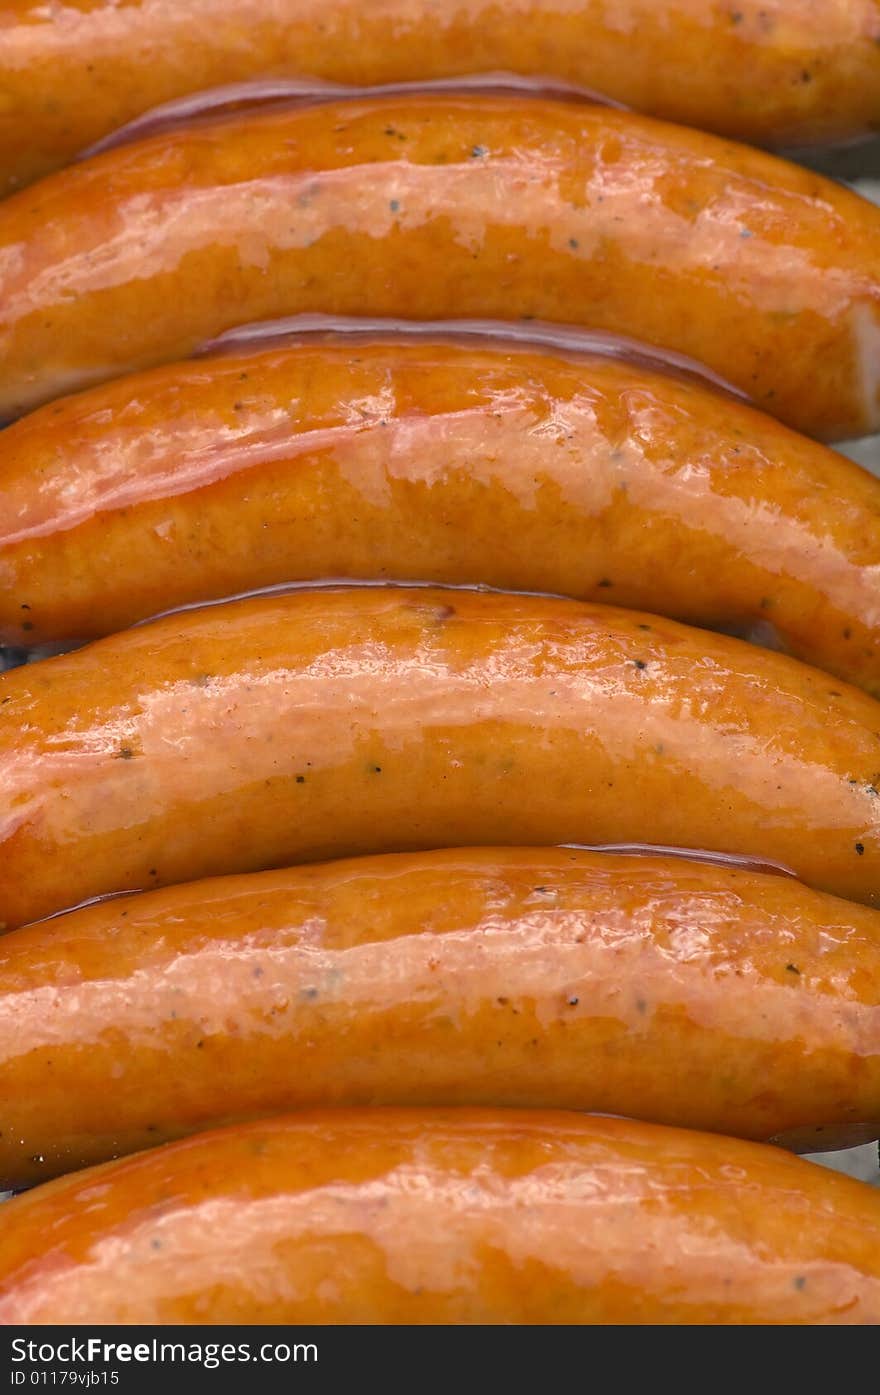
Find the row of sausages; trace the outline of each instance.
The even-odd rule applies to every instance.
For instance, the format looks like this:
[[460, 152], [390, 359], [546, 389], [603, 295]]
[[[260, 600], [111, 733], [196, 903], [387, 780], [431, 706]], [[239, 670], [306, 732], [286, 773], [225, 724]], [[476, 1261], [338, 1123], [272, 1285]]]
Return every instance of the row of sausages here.
[[[706, 1192], [706, 1167], [721, 1166], [718, 1142], [643, 1125], [616, 1129], [542, 1113], [552, 1105], [629, 1114], [817, 1150], [876, 1137], [880, 1118], [880, 940], [877, 911], [815, 891], [783, 873], [668, 857], [500, 847], [393, 855], [181, 885], [106, 901], [7, 935], [0, 950], [0, 1072], [4, 1101], [0, 1176], [17, 1186], [226, 1121], [235, 1127], [44, 1186], [10, 1206], [0, 1271], [0, 1312], [8, 1321], [525, 1320], [878, 1321], [880, 1199], [863, 1186], [762, 1153], [724, 1154], [732, 1190]], [[192, 610], [6, 675], [0, 686], [6, 830], [1, 893], [10, 925], [100, 889], [175, 883], [204, 873], [370, 849], [643, 836], [784, 855], [808, 882], [876, 899], [879, 737], [875, 700], [788, 658], [642, 614], [560, 600], [448, 590], [361, 587], [295, 593]], [[460, 1219], [455, 1245], [429, 1247], [417, 1282], [400, 1258], [435, 1230], [439, 1196]], [[716, 1274], [738, 1253], [740, 1277], [719, 1295], [690, 1255], [706, 1224]], [[243, 1119], [319, 1106], [373, 1106], [363, 1116], [327, 1115], [242, 1129]], [[513, 1175], [530, 1198], [530, 1245], [549, 1277], [534, 1298]], [[572, 1209], [581, 1217], [580, 1244], [562, 1259], [555, 1237]], [[657, 1270], [642, 1266], [659, 1194], [664, 1198]], [[474, 1120], [425, 1113], [432, 1103], [494, 1106]], [[336, 1172], [337, 1130], [352, 1129], [350, 1183]], [[488, 1232], [475, 1169], [500, 1207]], [[610, 1252], [606, 1232], [626, 1202], [627, 1226]], [[237, 1213], [236, 1227], [203, 1228], [219, 1211]], [[388, 1102], [412, 1107], [390, 1121], [373, 1107]], [[498, 1109], [534, 1105], [527, 1126]], [[504, 1282], [484, 1255], [502, 1243]], [[775, 1193], [764, 1171], [787, 1167]], [[319, 1234], [321, 1266], [304, 1259]], [[502, 1135], [501, 1181], [490, 1181]], [[425, 1201], [411, 1211], [415, 1176]]]
[[[842, 1147], [880, 1135], [880, 485], [821, 443], [880, 426], [880, 212], [833, 183], [764, 153], [653, 119], [673, 117], [765, 143], [858, 135], [880, 121], [880, 6], [698, 3], [382, 5], [148, 0], [89, 4], [0, 10], [0, 185], [25, 185], [154, 105], [211, 84], [276, 79], [257, 91], [235, 88], [140, 123], [99, 152], [0, 202], [0, 502], [0, 644], [84, 648], [0, 675], [0, 1016], [0, 1185], [35, 1188], [2, 1208], [0, 1322], [880, 1322], [880, 1196], [781, 1151]], [[370, 84], [455, 77], [495, 69], [548, 78], [639, 106], [648, 116], [557, 96], [435, 89], [209, 113], [282, 92], [291, 76]], [[308, 335], [301, 319], [242, 331], [251, 322], [310, 315], [378, 317]]]

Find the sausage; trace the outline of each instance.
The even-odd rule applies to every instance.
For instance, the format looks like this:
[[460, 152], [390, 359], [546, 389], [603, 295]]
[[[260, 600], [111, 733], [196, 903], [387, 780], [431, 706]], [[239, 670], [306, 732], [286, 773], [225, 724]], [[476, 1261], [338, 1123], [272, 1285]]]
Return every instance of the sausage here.
[[577, 361], [533, 351], [401, 341], [291, 346], [163, 368], [46, 407], [9, 428], [0, 440], [0, 641], [17, 646], [98, 637], [169, 608], [287, 582], [345, 577], [485, 584], [605, 600], [759, 638], [880, 695], [880, 483], [845, 459], [704, 388], [596, 356]]
[[537, 1323], [868, 1324], [880, 1322], [880, 1195], [861, 1183], [764, 1145], [621, 1120], [550, 1111], [373, 1109], [308, 1113], [204, 1134], [48, 1184], [7, 1203], [0, 1271], [0, 1320], [4, 1325], [108, 1323]]
[[735, 4], [707, 7], [705, 0], [615, 0], [612, 19], [606, 0], [474, 0], [442, 6], [405, 0], [366, 5], [359, 0], [281, 0], [268, 7], [259, 0], [131, 0], [122, 8], [113, 0], [66, 0], [62, 21], [51, 6], [38, 12], [28, 0], [5, 0], [0, 13], [4, 36], [0, 59], [0, 193], [60, 166], [94, 141], [153, 106], [201, 89], [255, 79], [302, 76], [359, 85], [444, 78], [502, 70], [570, 82], [663, 117], [759, 143], [802, 143], [849, 138], [880, 124], [880, 7], [872, 0], [736, 0]]
[[0, 676], [0, 919], [9, 929], [96, 895], [338, 856], [460, 845], [644, 842], [743, 854], [782, 863], [816, 888], [874, 903], [880, 901], [880, 709], [873, 699], [787, 657], [636, 612], [537, 597], [429, 589], [365, 587], [266, 596], [179, 614]]
[[370, 858], [202, 882], [105, 902], [4, 937], [0, 943], [0, 1185], [17, 1187], [222, 1122], [310, 1107], [386, 1104], [492, 1104], [597, 1110], [760, 1139], [795, 1131], [808, 1148], [833, 1148], [880, 1135], [880, 915], [810, 890], [784, 877], [657, 856], [630, 857], [567, 849], [465, 849]]
[[233, 117], [118, 148], [50, 178], [0, 205], [0, 415], [10, 417], [61, 394], [136, 369], [185, 357], [208, 338], [245, 322], [310, 311], [429, 320], [474, 316], [502, 320], [529, 318], [581, 324], [688, 357], [719, 374], [787, 423], [818, 437], [855, 436], [880, 426], [880, 209], [825, 178], [748, 148], [623, 112], [555, 100], [434, 96], [385, 97]]

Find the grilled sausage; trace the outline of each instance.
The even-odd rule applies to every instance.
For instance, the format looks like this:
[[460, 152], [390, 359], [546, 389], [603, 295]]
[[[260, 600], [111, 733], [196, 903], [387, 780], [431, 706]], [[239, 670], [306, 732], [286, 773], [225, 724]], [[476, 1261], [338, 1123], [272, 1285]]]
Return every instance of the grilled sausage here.
[[545, 100], [438, 96], [366, 99], [228, 119], [116, 148], [0, 204], [0, 415], [12, 416], [71, 389], [184, 356], [209, 337], [247, 321], [311, 311], [430, 320], [462, 316], [578, 323], [689, 357], [721, 375], [785, 422], [823, 439], [857, 435], [880, 426], [880, 210], [827, 179], [748, 148], [623, 112]]
[[364, 1110], [319, 1112], [205, 1134], [45, 1185], [4, 1205], [0, 1282], [0, 1320], [4, 1325], [88, 1323], [734, 1323], [867, 1324], [880, 1322], [880, 1195], [865, 1185], [764, 1145], [620, 1120], [554, 1112], [479, 1110]]
[[812, 892], [789, 878], [656, 856], [629, 857], [562, 849], [481, 849], [393, 855], [196, 883], [103, 903], [6, 936], [0, 942], [0, 1185], [19, 1186], [228, 1120], [326, 1105], [494, 1104], [598, 1110], [761, 1139], [797, 1130], [809, 1147], [836, 1148], [880, 1134], [880, 918], [876, 912]]
[[286, 582], [341, 577], [468, 583], [559, 593], [657, 611], [691, 623], [753, 635], [880, 694], [880, 483], [847, 460], [716, 393], [602, 357], [578, 360], [532, 351], [405, 341], [292, 346], [159, 369], [49, 406], [11, 426], [0, 439], [0, 641], [16, 645], [96, 638], [168, 608]]
[[612, 16], [605, 0], [463, 0], [448, 6], [419, 0], [276, 0], [270, 7], [258, 0], [133, 0], [66, 0], [62, 17], [53, 6], [37, 10], [31, 0], [5, 0], [0, 11], [0, 193], [64, 164], [89, 144], [147, 109], [200, 89], [267, 77], [310, 77], [362, 85], [506, 71], [571, 82], [661, 116], [752, 141], [799, 143], [846, 138], [880, 124], [880, 6], [870, 0], [736, 0], [736, 4], [708, 6], [705, 0], [615, 0]]
[[0, 919], [10, 928], [95, 895], [350, 854], [462, 845], [644, 842], [754, 855], [787, 865], [812, 886], [866, 901], [880, 900], [880, 708], [873, 699], [787, 657], [639, 613], [544, 598], [424, 589], [365, 587], [263, 597], [176, 615], [0, 677]]

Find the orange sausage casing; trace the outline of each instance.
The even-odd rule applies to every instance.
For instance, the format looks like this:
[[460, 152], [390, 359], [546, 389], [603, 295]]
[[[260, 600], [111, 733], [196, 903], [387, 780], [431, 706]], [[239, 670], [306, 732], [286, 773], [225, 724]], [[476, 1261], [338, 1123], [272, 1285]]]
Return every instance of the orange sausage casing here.
[[0, 12], [3, 43], [0, 55], [0, 193], [65, 163], [91, 143], [157, 104], [214, 86], [270, 77], [313, 78], [363, 85], [505, 71], [567, 81], [661, 116], [752, 141], [800, 143], [850, 137], [880, 124], [880, 6], [868, 0], [737, 0], [736, 5], [709, 6], [704, 0], [580, 0], [466, 0], [440, 6], [420, 0], [277, 0], [270, 6], [259, 0], [146, 0], [65, 0], [62, 17], [55, 6], [37, 10], [31, 0], [4, 0]]
[[97, 894], [352, 854], [462, 845], [644, 842], [744, 854], [783, 863], [811, 885], [860, 900], [878, 901], [880, 882], [880, 706], [865, 694], [785, 656], [647, 615], [563, 600], [423, 588], [363, 587], [262, 597], [175, 615], [0, 677], [0, 919], [9, 929]]
[[616, 1119], [547, 1111], [373, 1109], [305, 1114], [209, 1133], [47, 1184], [4, 1205], [0, 1285], [0, 1324], [87, 1323], [731, 1323], [866, 1324], [880, 1322], [880, 1195], [865, 1185], [765, 1145]]
[[789, 878], [656, 856], [635, 857], [546, 848], [459, 850], [369, 858], [192, 884], [102, 903], [0, 939], [0, 1186], [18, 1186], [232, 1119], [331, 1105], [492, 1104], [597, 1110], [761, 1139], [793, 1132], [809, 1148], [837, 1148], [880, 1132], [880, 918], [876, 912], [808, 890]]
[[335, 103], [221, 120], [116, 149], [48, 179], [0, 204], [0, 416], [11, 417], [74, 388], [187, 355], [212, 335], [251, 321], [304, 312], [442, 319], [473, 316], [507, 320], [530, 318], [580, 324], [690, 357], [723, 376], [780, 419], [823, 439], [857, 435], [880, 426], [880, 210], [828, 179], [748, 148], [623, 112], [562, 101], [433, 95]]
[[48, 406], [13, 425], [0, 438], [0, 641], [17, 645], [96, 638], [163, 610], [286, 582], [332, 578], [419, 580], [561, 593], [657, 611], [691, 623], [753, 635], [880, 694], [880, 483], [845, 459], [737, 403], [693, 385], [597, 356], [574, 360], [534, 350], [399, 341], [291, 346], [158, 369]]

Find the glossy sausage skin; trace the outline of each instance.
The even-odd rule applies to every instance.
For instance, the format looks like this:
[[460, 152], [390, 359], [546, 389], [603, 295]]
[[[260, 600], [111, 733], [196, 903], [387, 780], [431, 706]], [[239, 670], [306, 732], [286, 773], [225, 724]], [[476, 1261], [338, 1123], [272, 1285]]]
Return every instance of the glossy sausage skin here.
[[330, 1105], [490, 1104], [595, 1110], [760, 1139], [795, 1131], [811, 1149], [841, 1147], [880, 1133], [880, 915], [815, 892], [785, 877], [654, 856], [635, 857], [546, 848], [458, 850], [368, 858], [191, 884], [102, 903], [6, 936], [0, 942], [0, 1186], [20, 1186], [229, 1120]]
[[713, 6], [702, 0], [523, 0], [465, 0], [439, 5], [420, 0], [281, 0], [268, 6], [261, 0], [144, 0], [74, 0], [38, 9], [34, 0], [4, 0], [0, 12], [0, 93], [0, 193], [66, 163], [86, 146], [157, 104], [209, 87], [255, 79], [305, 76], [358, 85], [443, 78], [503, 71], [564, 80], [659, 116], [760, 143], [798, 143], [845, 138], [880, 125], [880, 5], [867, 0], [744, 0]]
[[691, 357], [731, 382], [784, 421], [823, 439], [855, 435], [880, 427], [880, 210], [830, 180], [746, 147], [622, 112], [547, 100], [437, 96], [374, 98], [224, 119], [116, 149], [48, 179], [0, 204], [0, 415], [11, 416], [75, 388], [188, 355], [196, 345], [237, 324], [301, 312], [434, 319], [537, 319], [581, 324]]
[[534, 597], [428, 589], [364, 587], [262, 597], [176, 615], [0, 677], [0, 918], [9, 929], [94, 895], [338, 856], [459, 845], [643, 842], [745, 854], [783, 863], [811, 885], [859, 900], [880, 901], [880, 705], [861, 692], [785, 656], [637, 612]]
[[0, 1278], [0, 1320], [4, 1325], [86, 1323], [730, 1323], [866, 1324], [880, 1322], [880, 1194], [860, 1183], [764, 1145], [622, 1120], [551, 1111], [375, 1110], [310, 1113], [209, 1133], [62, 1179], [14, 1199], [5, 1207]]
[[599, 356], [575, 361], [536, 351], [400, 341], [291, 346], [158, 369], [54, 404], [11, 426], [0, 438], [0, 641], [15, 645], [100, 637], [168, 608], [288, 582], [332, 578], [419, 580], [552, 592], [653, 610], [691, 623], [753, 635], [879, 694], [880, 686], [880, 482], [843, 458], [736, 403], [701, 388]]

